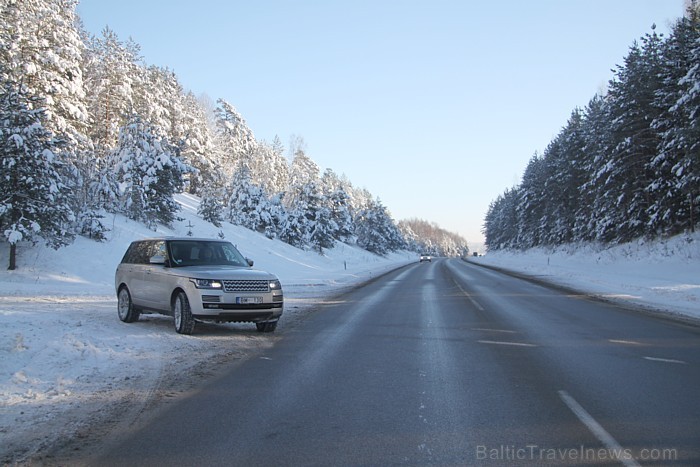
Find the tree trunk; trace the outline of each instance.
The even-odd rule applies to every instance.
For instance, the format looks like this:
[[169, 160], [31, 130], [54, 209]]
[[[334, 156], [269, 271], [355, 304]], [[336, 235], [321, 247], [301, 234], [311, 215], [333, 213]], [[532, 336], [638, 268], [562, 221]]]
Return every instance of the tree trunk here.
[[15, 242], [10, 244], [9, 265], [8, 270], [15, 270], [16, 268], [16, 246]]

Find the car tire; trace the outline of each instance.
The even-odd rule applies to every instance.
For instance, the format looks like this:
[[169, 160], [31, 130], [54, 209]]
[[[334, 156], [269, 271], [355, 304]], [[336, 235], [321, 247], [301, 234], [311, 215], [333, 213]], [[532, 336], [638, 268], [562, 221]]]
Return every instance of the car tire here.
[[257, 330], [260, 332], [266, 332], [264, 333], [274, 332], [276, 329], [278, 322], [278, 320], [274, 320], [276, 321], [272, 321], [262, 322], [256, 323]]
[[195, 326], [195, 322], [187, 296], [183, 291], [179, 291], [173, 301], [172, 306], [172, 310], [175, 322], [176, 333], [188, 335], [192, 334]]
[[121, 321], [127, 323], [131, 323], [137, 321], [140, 315], [140, 311], [135, 307], [131, 298], [130, 293], [127, 287], [124, 286], [119, 289], [118, 296], [118, 315]]

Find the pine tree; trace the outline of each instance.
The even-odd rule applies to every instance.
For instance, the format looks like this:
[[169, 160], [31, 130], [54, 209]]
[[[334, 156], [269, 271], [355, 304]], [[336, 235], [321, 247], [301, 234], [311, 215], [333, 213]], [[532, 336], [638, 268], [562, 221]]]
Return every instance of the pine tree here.
[[223, 220], [223, 213], [224, 206], [221, 201], [223, 197], [223, 188], [217, 188], [213, 183], [202, 189], [201, 200], [198, 210], [198, 214], [206, 221], [211, 223], [217, 227], [221, 227]]
[[59, 158], [62, 143], [44, 126], [45, 110], [40, 99], [30, 97], [16, 90], [20, 87], [6, 81], [0, 100], [0, 143], [1, 147], [0, 182], [0, 230], [10, 245], [9, 269], [16, 269], [16, 245], [22, 241], [35, 241], [36, 237], [42, 237], [51, 246], [57, 248], [69, 243], [74, 239], [69, 226], [75, 219], [66, 192], [61, 175], [63, 162]]
[[91, 90], [88, 99], [88, 110], [92, 123], [89, 134], [95, 146], [97, 167], [105, 161], [107, 156], [116, 145], [120, 129], [125, 125], [136, 107], [136, 93], [140, 83], [143, 79], [143, 71], [140, 66], [140, 46], [132, 41], [122, 42], [112, 30], [105, 28], [100, 37], [91, 37], [87, 47], [84, 66], [86, 73], [86, 88]]
[[385, 206], [378, 200], [370, 202], [368, 206], [360, 213], [356, 222], [356, 226], [357, 244], [368, 251], [381, 255], [404, 247], [405, 243], [398, 229]]
[[[513, 227], [517, 228], [517, 233], [511, 232], [511, 245], [519, 244], [523, 248], [529, 248], [543, 244], [543, 228], [542, 223], [545, 207], [542, 201], [547, 197], [545, 186], [548, 174], [546, 166], [542, 157], [534, 154], [524, 172], [518, 192], [518, 203], [516, 210], [518, 218], [516, 223]], [[500, 242], [506, 245], [510, 242], [502, 238]]]
[[193, 171], [189, 173], [187, 188], [188, 192], [192, 194], [202, 195], [208, 186], [215, 183], [215, 179], [220, 171], [216, 162], [217, 158], [217, 149], [214, 143], [214, 135], [209, 126], [206, 111], [190, 91], [184, 97], [182, 115], [179, 116], [182, 134], [173, 141], [178, 143], [183, 162], [192, 167]]
[[335, 240], [334, 235], [338, 228], [333, 219], [322, 194], [315, 182], [309, 182], [301, 187], [296, 199], [297, 207], [303, 212], [306, 226], [307, 235], [305, 241], [322, 254], [324, 249], [332, 248], [335, 244]]
[[615, 79], [611, 81], [609, 96], [612, 127], [611, 136], [614, 144], [610, 156], [604, 189], [606, 198], [616, 200], [617, 208], [610, 213], [612, 230], [603, 238], [607, 241], [627, 241], [645, 234], [645, 227], [649, 221], [648, 209], [651, 203], [649, 191], [654, 175], [650, 165], [657, 154], [660, 138], [651, 124], [663, 111], [657, 105], [656, 95], [661, 87], [660, 37], [654, 32], [643, 37], [641, 46], [635, 43], [626, 58], [624, 66], [618, 67]]
[[266, 197], [261, 188], [252, 182], [250, 171], [247, 164], [241, 164], [240, 168], [234, 175], [232, 182], [232, 193], [228, 202], [228, 220], [235, 225], [240, 225], [249, 229], [260, 232], [264, 232], [267, 226], [263, 224], [260, 214], [266, 201]]
[[69, 193], [71, 205], [80, 220], [89, 208], [87, 189], [89, 181], [88, 173], [92, 162], [90, 155], [92, 148], [87, 136], [88, 115], [84, 88], [82, 62], [85, 48], [76, 24], [77, 17], [75, 11], [77, 0], [24, 0], [20, 2], [8, 1], [0, 2], [0, 60], [4, 65], [0, 72], [3, 76], [2, 80], [21, 84], [25, 93], [43, 99], [45, 128], [63, 141], [59, 156], [63, 163], [60, 168], [62, 177]]
[[173, 200], [173, 195], [182, 190], [182, 174], [188, 171], [189, 167], [182, 163], [177, 157], [172, 146], [164, 139], [158, 136], [154, 127], [137, 116], [133, 116], [120, 133], [118, 144], [112, 154], [115, 171], [121, 194], [121, 209], [128, 217], [153, 227], [158, 222], [170, 226], [180, 206]]
[[591, 241], [602, 238], [603, 233], [612, 227], [612, 220], [608, 219], [608, 214], [615, 211], [616, 205], [610, 202], [605, 196], [605, 186], [609, 149], [612, 145], [610, 131], [611, 125], [607, 101], [603, 96], [594, 96], [584, 110], [584, 123], [582, 129], [584, 145], [579, 166], [584, 174], [584, 179], [579, 191], [579, 207], [576, 214], [575, 229], [577, 239]]
[[239, 165], [240, 159], [254, 151], [257, 145], [254, 135], [243, 118], [234, 107], [223, 99], [219, 99], [215, 111], [215, 119], [217, 143], [220, 147], [220, 153], [223, 160], [218, 161], [222, 168], [226, 178], [232, 178]]
[[693, 231], [700, 220], [700, 142], [700, 126], [697, 122], [700, 111], [700, 94], [698, 88], [700, 81], [700, 45], [700, 15], [696, 9], [690, 7], [686, 16], [675, 24], [671, 35], [664, 45], [663, 52], [663, 88], [658, 94], [659, 106], [669, 110], [654, 121], [654, 128], [662, 134], [662, 140], [658, 156], [651, 162], [658, 175], [650, 190], [654, 200], [652, 216], [654, 229], [670, 234], [679, 233], [685, 229]]
[[303, 142], [297, 141], [296, 143], [299, 147], [296, 148], [292, 160], [290, 169], [289, 180], [291, 191], [293, 191], [295, 187], [300, 187], [310, 183], [318, 183], [320, 171], [318, 166], [305, 152], [303, 148]]
[[0, 5], [0, 57], [4, 65], [1, 72], [3, 80], [22, 84], [24, 91], [33, 96], [42, 96], [46, 110], [44, 118], [46, 128], [65, 140], [62, 151], [74, 151], [77, 145], [83, 143], [87, 120], [82, 68], [81, 68], [84, 45], [75, 24], [77, 0], [22, 0], [21, 2], [3, 1]]
[[321, 182], [323, 197], [326, 206], [331, 220], [333, 221], [333, 237], [341, 241], [349, 241], [353, 234], [353, 222], [350, 205], [350, 198], [345, 188], [344, 184], [335, 173], [331, 169], [327, 169], [324, 173]]
[[282, 222], [279, 234], [279, 239], [286, 243], [301, 249], [307, 248], [306, 238], [308, 233], [307, 224], [305, 221], [304, 213], [298, 209], [287, 209], [286, 214]]

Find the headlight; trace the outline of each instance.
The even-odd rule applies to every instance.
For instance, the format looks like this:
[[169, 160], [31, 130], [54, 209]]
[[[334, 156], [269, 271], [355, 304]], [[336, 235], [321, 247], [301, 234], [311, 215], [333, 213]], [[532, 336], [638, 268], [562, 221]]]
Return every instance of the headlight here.
[[274, 281], [270, 281], [269, 286], [271, 290], [281, 290], [281, 284], [279, 280], [272, 280]]
[[194, 283], [195, 287], [202, 289], [222, 289], [222, 282], [218, 280], [206, 279], [198, 279], [194, 278], [189, 280]]

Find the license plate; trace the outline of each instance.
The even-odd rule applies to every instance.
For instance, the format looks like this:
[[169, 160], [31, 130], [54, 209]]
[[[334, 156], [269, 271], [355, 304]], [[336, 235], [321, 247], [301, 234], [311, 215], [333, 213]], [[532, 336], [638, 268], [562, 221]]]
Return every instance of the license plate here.
[[261, 297], [236, 297], [236, 304], [262, 304], [263, 302], [263, 298]]

